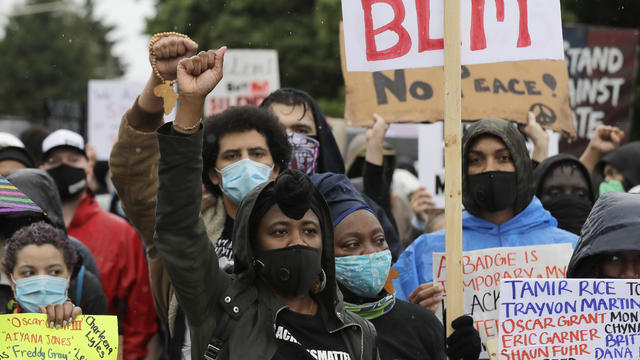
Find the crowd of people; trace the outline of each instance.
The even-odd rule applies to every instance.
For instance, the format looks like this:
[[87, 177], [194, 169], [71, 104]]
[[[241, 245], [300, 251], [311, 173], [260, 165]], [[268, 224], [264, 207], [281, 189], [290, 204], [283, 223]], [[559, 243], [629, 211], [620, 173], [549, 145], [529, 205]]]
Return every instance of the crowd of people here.
[[[117, 207], [99, 200], [94, 151], [78, 133], [64, 129], [47, 132], [36, 129], [21, 138], [0, 132], [0, 242], [1, 248], [0, 313], [45, 313], [49, 327], [63, 327], [80, 314], [115, 315], [118, 319], [120, 359], [478, 359], [482, 343], [471, 316], [438, 319], [434, 313], [442, 306], [444, 288], [433, 280], [433, 253], [445, 251], [444, 209], [436, 209], [428, 189], [420, 185], [411, 161], [403, 161], [385, 140], [388, 125], [382, 117], [373, 114], [374, 125], [354, 140], [343, 156], [326, 117], [313, 97], [302, 90], [285, 88], [274, 91], [258, 107], [237, 105], [203, 120], [204, 99], [222, 79], [225, 48], [197, 52], [198, 44], [187, 38], [164, 33], [152, 42], [149, 81], [123, 118], [109, 161], [109, 179], [119, 202]], [[580, 158], [569, 154], [547, 155], [548, 138], [532, 116], [526, 127], [500, 119], [483, 119], [466, 128], [462, 143], [463, 250], [567, 243], [574, 249], [566, 277], [585, 278], [640, 278], [640, 160], [640, 141], [622, 144], [626, 134], [614, 126], [599, 126]], [[164, 123], [164, 102], [155, 89], [175, 80], [179, 93], [175, 121]], [[535, 142], [532, 155], [527, 150], [523, 133]], [[446, 337], [443, 325], [451, 323], [454, 332]]]

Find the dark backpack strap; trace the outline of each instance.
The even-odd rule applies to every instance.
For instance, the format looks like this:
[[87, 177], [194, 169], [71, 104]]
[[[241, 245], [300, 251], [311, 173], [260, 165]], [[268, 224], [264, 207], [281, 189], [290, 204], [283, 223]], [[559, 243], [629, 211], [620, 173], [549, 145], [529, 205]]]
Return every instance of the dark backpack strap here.
[[219, 323], [211, 339], [208, 344], [204, 357], [205, 360], [216, 360], [219, 354], [222, 350], [229, 337], [229, 324], [231, 320], [230, 315], [225, 311], [224, 311]]
[[76, 298], [77, 304], [74, 305], [81, 306], [82, 297], [83, 293], [83, 284], [85, 272], [85, 267], [86, 266], [82, 265], [78, 273], [77, 278]]

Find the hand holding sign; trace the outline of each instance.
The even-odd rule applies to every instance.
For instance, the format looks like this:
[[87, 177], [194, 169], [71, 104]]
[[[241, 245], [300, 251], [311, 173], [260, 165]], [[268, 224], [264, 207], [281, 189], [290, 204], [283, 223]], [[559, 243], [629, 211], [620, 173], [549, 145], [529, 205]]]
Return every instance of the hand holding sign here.
[[47, 325], [52, 328], [55, 326], [58, 330], [62, 327], [66, 327], [68, 323], [70, 323], [74, 321], [76, 317], [82, 314], [82, 309], [78, 306], [74, 306], [71, 301], [67, 301], [62, 304], [50, 304], [45, 307], [41, 305], [37, 306], [42, 314], [47, 314]]
[[419, 285], [408, 297], [409, 302], [420, 305], [420, 306], [435, 312], [438, 308], [442, 300], [442, 296], [443, 288], [433, 282], [430, 282]]

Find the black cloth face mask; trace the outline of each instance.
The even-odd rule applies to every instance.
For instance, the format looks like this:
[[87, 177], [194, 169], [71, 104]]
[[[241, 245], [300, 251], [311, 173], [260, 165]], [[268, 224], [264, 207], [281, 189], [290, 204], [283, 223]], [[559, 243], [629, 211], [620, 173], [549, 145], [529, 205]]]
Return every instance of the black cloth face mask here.
[[64, 201], [72, 198], [78, 194], [87, 187], [86, 171], [82, 168], [74, 167], [66, 164], [62, 164], [47, 171], [54, 180], [56, 184], [62, 200]]
[[322, 272], [321, 263], [322, 249], [299, 245], [284, 248], [260, 252], [254, 259], [254, 267], [257, 273], [278, 293], [289, 298], [298, 296], [310, 290], [314, 282]]
[[495, 212], [514, 207], [517, 195], [517, 177], [515, 172], [491, 171], [468, 176], [468, 185], [473, 199], [479, 207], [489, 212]]
[[542, 201], [543, 207], [550, 212], [553, 217], [558, 221], [558, 228], [580, 235], [581, 229], [585, 222], [591, 210], [593, 203], [587, 198], [574, 195], [560, 195], [548, 200]]

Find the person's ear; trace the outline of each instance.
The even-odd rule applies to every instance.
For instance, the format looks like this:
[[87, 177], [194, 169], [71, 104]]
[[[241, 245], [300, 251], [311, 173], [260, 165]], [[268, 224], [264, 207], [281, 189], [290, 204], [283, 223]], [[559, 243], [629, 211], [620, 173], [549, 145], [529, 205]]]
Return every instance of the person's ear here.
[[222, 184], [222, 179], [221, 181], [220, 174], [214, 169], [210, 169], [208, 173], [209, 180], [215, 185], [221, 186], [220, 185]]

